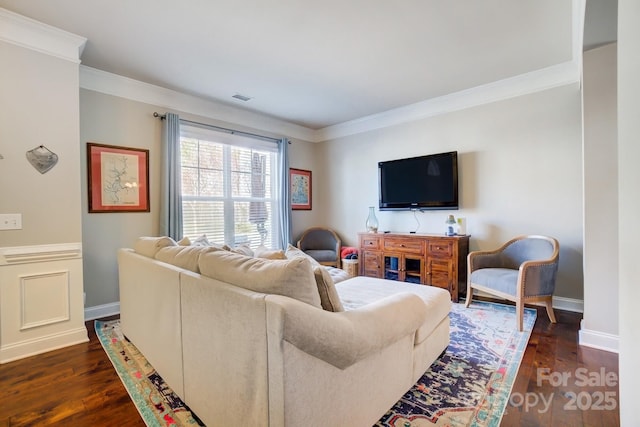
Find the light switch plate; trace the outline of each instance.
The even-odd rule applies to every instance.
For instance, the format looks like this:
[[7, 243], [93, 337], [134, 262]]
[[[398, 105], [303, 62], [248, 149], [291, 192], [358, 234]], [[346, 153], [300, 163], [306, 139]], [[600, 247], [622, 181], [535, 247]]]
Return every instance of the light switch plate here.
[[22, 214], [0, 214], [0, 230], [17, 230], [22, 229]]

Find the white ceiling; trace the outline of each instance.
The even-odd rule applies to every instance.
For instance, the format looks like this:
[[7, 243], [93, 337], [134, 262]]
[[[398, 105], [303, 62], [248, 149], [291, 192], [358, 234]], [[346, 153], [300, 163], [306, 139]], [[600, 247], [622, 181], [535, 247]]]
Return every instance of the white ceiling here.
[[[312, 129], [319, 129], [563, 63], [575, 60], [574, 10], [575, 0], [404, 0], [400, 1], [376, 0], [217, 0], [190, 0], [181, 2], [165, 0], [104, 1], [90, 0], [0, 0], [0, 7], [87, 38], [87, 43], [81, 58], [83, 65], [189, 94], [259, 112]], [[231, 98], [237, 93], [253, 97], [248, 103]]]

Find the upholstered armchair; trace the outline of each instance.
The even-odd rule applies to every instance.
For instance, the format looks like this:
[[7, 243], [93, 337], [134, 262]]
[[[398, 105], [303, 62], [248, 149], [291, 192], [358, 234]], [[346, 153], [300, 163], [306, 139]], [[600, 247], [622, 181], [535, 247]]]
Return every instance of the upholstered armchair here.
[[556, 323], [552, 305], [552, 296], [554, 292], [559, 258], [559, 245], [557, 240], [551, 237], [531, 235], [517, 237], [511, 240], [495, 251], [475, 251], [468, 254], [468, 271], [466, 303], [466, 307], [470, 306], [474, 289], [516, 302], [517, 326], [519, 331], [523, 330], [524, 303], [544, 302], [548, 316], [552, 323]]
[[340, 266], [340, 260], [341, 240], [335, 232], [329, 228], [317, 227], [313, 227], [305, 231], [301, 236], [297, 243], [297, 247], [323, 265], [333, 266], [339, 268]]

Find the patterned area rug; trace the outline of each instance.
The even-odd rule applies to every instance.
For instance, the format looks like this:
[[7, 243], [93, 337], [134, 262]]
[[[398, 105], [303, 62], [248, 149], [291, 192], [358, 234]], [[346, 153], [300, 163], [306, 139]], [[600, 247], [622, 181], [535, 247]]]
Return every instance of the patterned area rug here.
[[433, 363], [430, 368], [408, 392], [379, 421], [375, 426], [412, 427], [435, 426], [498, 426], [503, 414], [536, 318], [537, 310], [525, 308], [523, 332], [517, 332], [514, 306], [474, 301], [467, 310], [463, 304], [454, 304], [450, 316], [451, 323], [450, 344], [444, 354]]
[[140, 414], [147, 426], [200, 426], [204, 425], [166, 384], [135, 346], [126, 339], [121, 332], [119, 320], [112, 321], [94, 321], [96, 333], [103, 347]]
[[[515, 324], [515, 307], [485, 302], [473, 302], [469, 309], [465, 309], [463, 304], [453, 304], [451, 315], [451, 342], [445, 353], [437, 359], [419, 381], [375, 425], [385, 427], [466, 426], [498, 426], [507, 403], [519, 366], [536, 318], [536, 309], [525, 309], [524, 332], [517, 332]], [[148, 426], [194, 426], [203, 424], [171, 390], [136, 348], [123, 337], [117, 320], [105, 322], [95, 321], [97, 335], [143, 419]]]

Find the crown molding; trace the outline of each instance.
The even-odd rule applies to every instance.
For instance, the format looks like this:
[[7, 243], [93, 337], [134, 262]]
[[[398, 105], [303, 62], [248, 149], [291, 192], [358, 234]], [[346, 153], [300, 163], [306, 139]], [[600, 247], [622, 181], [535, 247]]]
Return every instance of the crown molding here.
[[314, 141], [314, 131], [310, 129], [261, 114], [241, 109], [161, 87], [100, 70], [80, 65], [80, 87], [85, 89], [146, 103], [171, 110], [183, 112], [241, 125], [278, 135], [301, 139], [307, 141]]
[[316, 142], [325, 141], [383, 128], [405, 123], [511, 98], [578, 82], [580, 78], [580, 69], [577, 61], [569, 61], [564, 63], [491, 83], [420, 102], [320, 129], [316, 134]]
[[579, 82], [581, 72], [578, 59], [480, 86], [405, 106], [320, 129], [314, 130], [267, 116], [193, 96], [85, 66], [80, 65], [80, 87], [86, 89], [150, 104], [155, 106], [238, 124], [280, 135], [312, 142], [321, 142], [401, 124], [477, 106]]
[[59, 29], [23, 16], [2, 8], [0, 8], [0, 41], [6, 42], [76, 63], [80, 63], [80, 57], [87, 42], [86, 38]]

